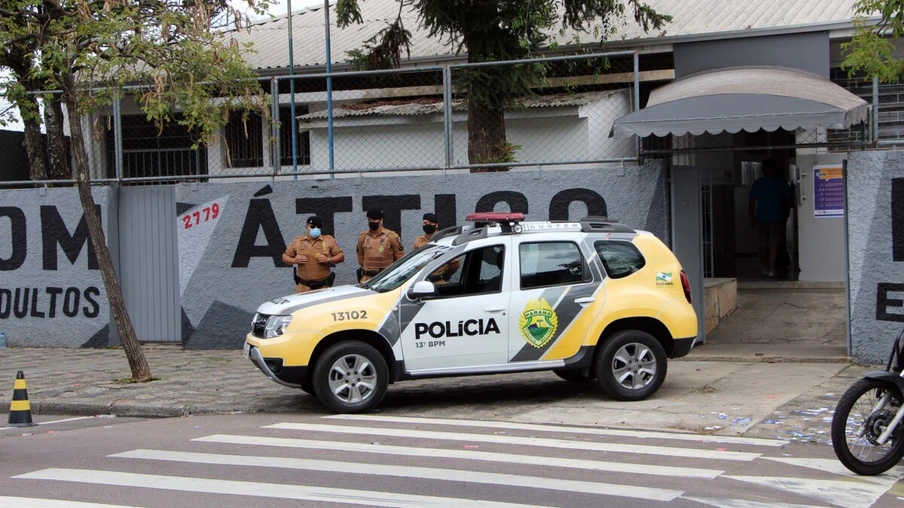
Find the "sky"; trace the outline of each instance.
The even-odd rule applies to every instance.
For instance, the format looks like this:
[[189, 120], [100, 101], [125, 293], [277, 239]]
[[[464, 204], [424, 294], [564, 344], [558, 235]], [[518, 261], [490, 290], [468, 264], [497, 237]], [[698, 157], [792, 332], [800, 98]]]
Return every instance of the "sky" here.
[[[284, 15], [287, 13], [287, 0], [273, 0], [270, 3], [269, 13], [275, 16]], [[292, 8], [295, 12], [303, 8], [321, 6], [323, 5], [323, 0], [292, 0]], [[22, 131], [23, 127], [16, 112], [15, 117], [16, 121], [5, 126], [0, 126], [1, 130]], [[247, 6], [247, 2], [240, 0], [230, 0], [234, 7], [244, 10]], [[9, 109], [9, 103], [2, 97], [0, 97], [0, 113]], [[0, 79], [4, 79], [7, 75], [6, 71], [0, 70]]]
[[[287, 14], [287, 4], [286, 0], [271, 0], [269, 10], [270, 14], [277, 16]], [[299, 10], [306, 7], [323, 6], [323, 0], [292, 0], [292, 9], [297, 12]], [[230, 3], [236, 8], [243, 10], [247, 7], [247, 2], [240, 0], [230, 0]], [[329, 3], [333, 4], [335, 0], [333, 0]], [[256, 16], [250, 16], [253, 18]]]

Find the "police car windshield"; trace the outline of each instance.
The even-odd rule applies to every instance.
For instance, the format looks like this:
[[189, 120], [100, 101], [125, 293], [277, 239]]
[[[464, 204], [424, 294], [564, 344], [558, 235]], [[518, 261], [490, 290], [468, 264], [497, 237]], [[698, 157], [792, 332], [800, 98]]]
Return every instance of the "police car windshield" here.
[[363, 287], [382, 293], [394, 290], [402, 285], [421, 270], [424, 266], [447, 251], [449, 247], [428, 244], [411, 252], [385, 269], [374, 278], [364, 283]]

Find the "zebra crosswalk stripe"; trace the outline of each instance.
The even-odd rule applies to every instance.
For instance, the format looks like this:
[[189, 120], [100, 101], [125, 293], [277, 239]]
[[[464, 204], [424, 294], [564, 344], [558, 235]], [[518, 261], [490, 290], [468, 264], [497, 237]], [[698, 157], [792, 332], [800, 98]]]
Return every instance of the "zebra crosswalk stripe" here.
[[135, 508], [132, 506], [104, 504], [61, 500], [30, 498], [6, 496], [0, 496], [0, 507], [19, 508]]
[[887, 491], [889, 487], [866, 481], [857, 481], [853, 479], [842, 481], [805, 478], [745, 476], [724, 476], [735, 480], [770, 487], [819, 500], [825, 502], [848, 508], [869, 508]]
[[279, 423], [262, 427], [268, 429], [299, 430], [297, 431], [365, 435], [373, 435], [389, 437], [413, 438], [490, 443], [523, 446], [533, 446], [563, 449], [628, 453], [690, 458], [741, 461], [751, 461], [762, 455], [758, 453], [702, 450], [675, 447], [636, 445], [617, 443], [607, 443], [540, 438], [479, 434], [471, 434], [371, 427], [365, 428], [332, 425], [287, 423]]
[[342, 451], [400, 456], [425, 457], [447, 459], [459, 459], [556, 467], [565, 468], [687, 478], [713, 479], [722, 474], [721, 470], [666, 466], [651, 464], [636, 464], [628, 462], [608, 462], [580, 459], [511, 454], [470, 450], [454, 450], [398, 446], [366, 443], [355, 443], [286, 438], [239, 435], [223, 435], [219, 434], [194, 439], [191, 441], [245, 445]]
[[682, 499], [690, 500], [699, 503], [719, 508], [828, 508], [823, 506], [779, 503], [773, 502], [762, 502], [739, 499], [717, 498], [683, 497]]
[[681, 495], [682, 491], [657, 488], [541, 477], [487, 472], [381, 464], [377, 468], [372, 464], [309, 459], [260, 456], [232, 455], [140, 449], [112, 455], [111, 457], [182, 462], [201, 464], [210, 464], [252, 467], [267, 467], [368, 475], [390, 476], [397, 477], [523, 487], [659, 501], [670, 501]]
[[871, 476], [866, 476], [858, 475], [845, 467], [838, 459], [799, 458], [793, 457], [763, 457], [764, 459], [783, 463], [800, 467], [806, 467], [842, 476], [846, 476], [860, 480], [880, 484], [890, 488], [900, 479], [904, 476], [904, 467], [900, 466], [896, 466], [881, 475]]
[[376, 415], [330, 415], [321, 418], [352, 421], [441, 425], [534, 431], [534, 432], [551, 432], [639, 438], [644, 439], [660, 439], [699, 442], [775, 447], [786, 446], [790, 441], [775, 439], [751, 438], [729, 436], [707, 435], [627, 430], [536, 424], [509, 422], [504, 422], [408, 417], [403, 417]]
[[101, 485], [146, 488], [186, 492], [235, 495], [254, 497], [287, 499], [386, 507], [413, 508], [510, 508], [532, 506], [520, 504], [395, 493], [271, 483], [143, 474], [104, 470], [51, 468], [12, 477], [18, 479], [52, 480]]

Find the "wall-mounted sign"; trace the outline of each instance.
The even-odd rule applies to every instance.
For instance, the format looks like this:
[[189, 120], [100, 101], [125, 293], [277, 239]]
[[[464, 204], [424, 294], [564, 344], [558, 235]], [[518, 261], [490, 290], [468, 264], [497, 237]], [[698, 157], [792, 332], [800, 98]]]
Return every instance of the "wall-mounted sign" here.
[[844, 217], [845, 185], [842, 165], [838, 164], [825, 165], [814, 166], [813, 170], [814, 194], [814, 217], [819, 218]]

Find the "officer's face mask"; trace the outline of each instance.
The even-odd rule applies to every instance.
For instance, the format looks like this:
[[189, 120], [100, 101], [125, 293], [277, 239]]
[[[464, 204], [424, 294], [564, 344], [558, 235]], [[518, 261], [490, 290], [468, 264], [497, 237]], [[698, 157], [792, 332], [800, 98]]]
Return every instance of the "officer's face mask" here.
[[315, 239], [319, 237], [321, 235], [321, 231], [320, 228], [315, 227], [310, 229], [310, 236]]
[[377, 230], [380, 226], [380, 222], [379, 221], [375, 222], [371, 221], [368, 221], [368, 225], [369, 229], [373, 231]]
[[428, 224], [424, 224], [423, 226], [423, 230], [426, 234], [430, 234], [434, 233], [437, 229], [437, 225]]

